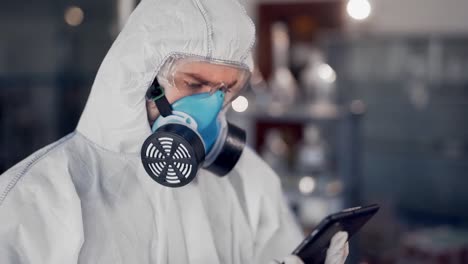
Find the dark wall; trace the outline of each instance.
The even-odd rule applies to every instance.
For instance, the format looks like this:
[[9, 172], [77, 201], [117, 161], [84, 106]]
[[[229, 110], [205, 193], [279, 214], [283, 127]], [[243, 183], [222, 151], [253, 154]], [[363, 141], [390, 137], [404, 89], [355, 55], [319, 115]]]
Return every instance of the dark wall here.
[[[6, 1], [0, 10], [0, 33], [2, 37], [0, 46], [0, 173], [43, 146], [52, 142], [74, 130], [92, 84], [95, 74], [115, 35], [115, 1], [76, 1], [72, 3], [65, 1], [20, 1]], [[64, 12], [72, 4], [78, 6], [84, 11], [84, 20], [79, 26], [73, 27], [65, 23]]]

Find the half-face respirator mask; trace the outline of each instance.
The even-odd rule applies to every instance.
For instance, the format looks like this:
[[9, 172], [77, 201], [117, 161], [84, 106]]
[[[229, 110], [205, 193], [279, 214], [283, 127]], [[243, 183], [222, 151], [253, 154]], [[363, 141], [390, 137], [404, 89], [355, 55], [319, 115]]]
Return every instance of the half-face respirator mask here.
[[171, 57], [166, 62], [147, 92], [146, 99], [154, 102], [160, 114], [152, 125], [152, 133], [144, 142], [141, 151], [141, 157], [144, 168], [151, 178], [162, 185], [170, 187], [180, 187], [192, 182], [201, 167], [219, 176], [224, 176], [232, 170], [240, 158], [246, 139], [245, 131], [226, 121], [225, 113], [227, 107], [232, 101], [244, 88], [250, 76], [249, 69], [240, 66], [195, 58]]

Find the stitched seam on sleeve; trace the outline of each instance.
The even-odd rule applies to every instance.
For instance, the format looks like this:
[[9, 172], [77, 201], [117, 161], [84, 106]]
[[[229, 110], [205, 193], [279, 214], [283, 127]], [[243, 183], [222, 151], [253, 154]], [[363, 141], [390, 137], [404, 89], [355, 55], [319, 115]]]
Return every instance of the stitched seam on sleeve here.
[[15, 187], [17, 182], [23, 177], [34, 164], [40, 160], [53, 150], [67, 141], [75, 135], [75, 131], [67, 136], [61, 139], [53, 145], [48, 148], [45, 152], [40, 155], [34, 156], [24, 167], [9, 183], [3, 192], [0, 196], [0, 207], [3, 203], [3, 202], [11, 190]]

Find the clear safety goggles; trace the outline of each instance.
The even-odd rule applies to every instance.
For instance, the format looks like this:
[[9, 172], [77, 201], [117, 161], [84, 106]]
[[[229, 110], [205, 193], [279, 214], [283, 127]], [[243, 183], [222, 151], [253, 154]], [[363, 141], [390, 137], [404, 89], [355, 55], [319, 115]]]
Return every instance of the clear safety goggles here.
[[218, 91], [224, 92], [224, 102], [223, 106], [227, 105], [238, 96], [247, 85], [251, 75], [249, 69], [245, 66], [201, 58], [201, 57], [181, 55], [174, 55], [168, 58], [160, 70], [157, 77], [159, 84], [164, 87], [166, 95], [172, 93], [178, 93], [175, 97], [180, 98], [187, 96], [198, 94], [202, 94], [209, 96]]

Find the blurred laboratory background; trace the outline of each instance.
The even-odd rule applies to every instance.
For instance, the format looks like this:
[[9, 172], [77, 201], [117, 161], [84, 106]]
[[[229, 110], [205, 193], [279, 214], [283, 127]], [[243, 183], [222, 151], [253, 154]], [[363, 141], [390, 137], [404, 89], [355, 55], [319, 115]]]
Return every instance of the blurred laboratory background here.
[[[257, 40], [254, 53], [256, 68], [249, 87], [232, 105], [229, 114], [231, 120], [247, 129], [249, 143], [273, 168], [280, 176], [287, 200], [306, 234], [326, 215], [348, 207], [376, 203], [381, 205], [381, 210], [352, 241], [349, 263], [468, 263], [468, 14], [468, 0], [243, 0], [247, 11], [257, 25]], [[129, 14], [137, 4], [138, 0], [51, 0], [35, 1], [3, 1], [0, 17], [0, 174], [38, 149], [73, 131], [83, 108], [99, 65]]]

